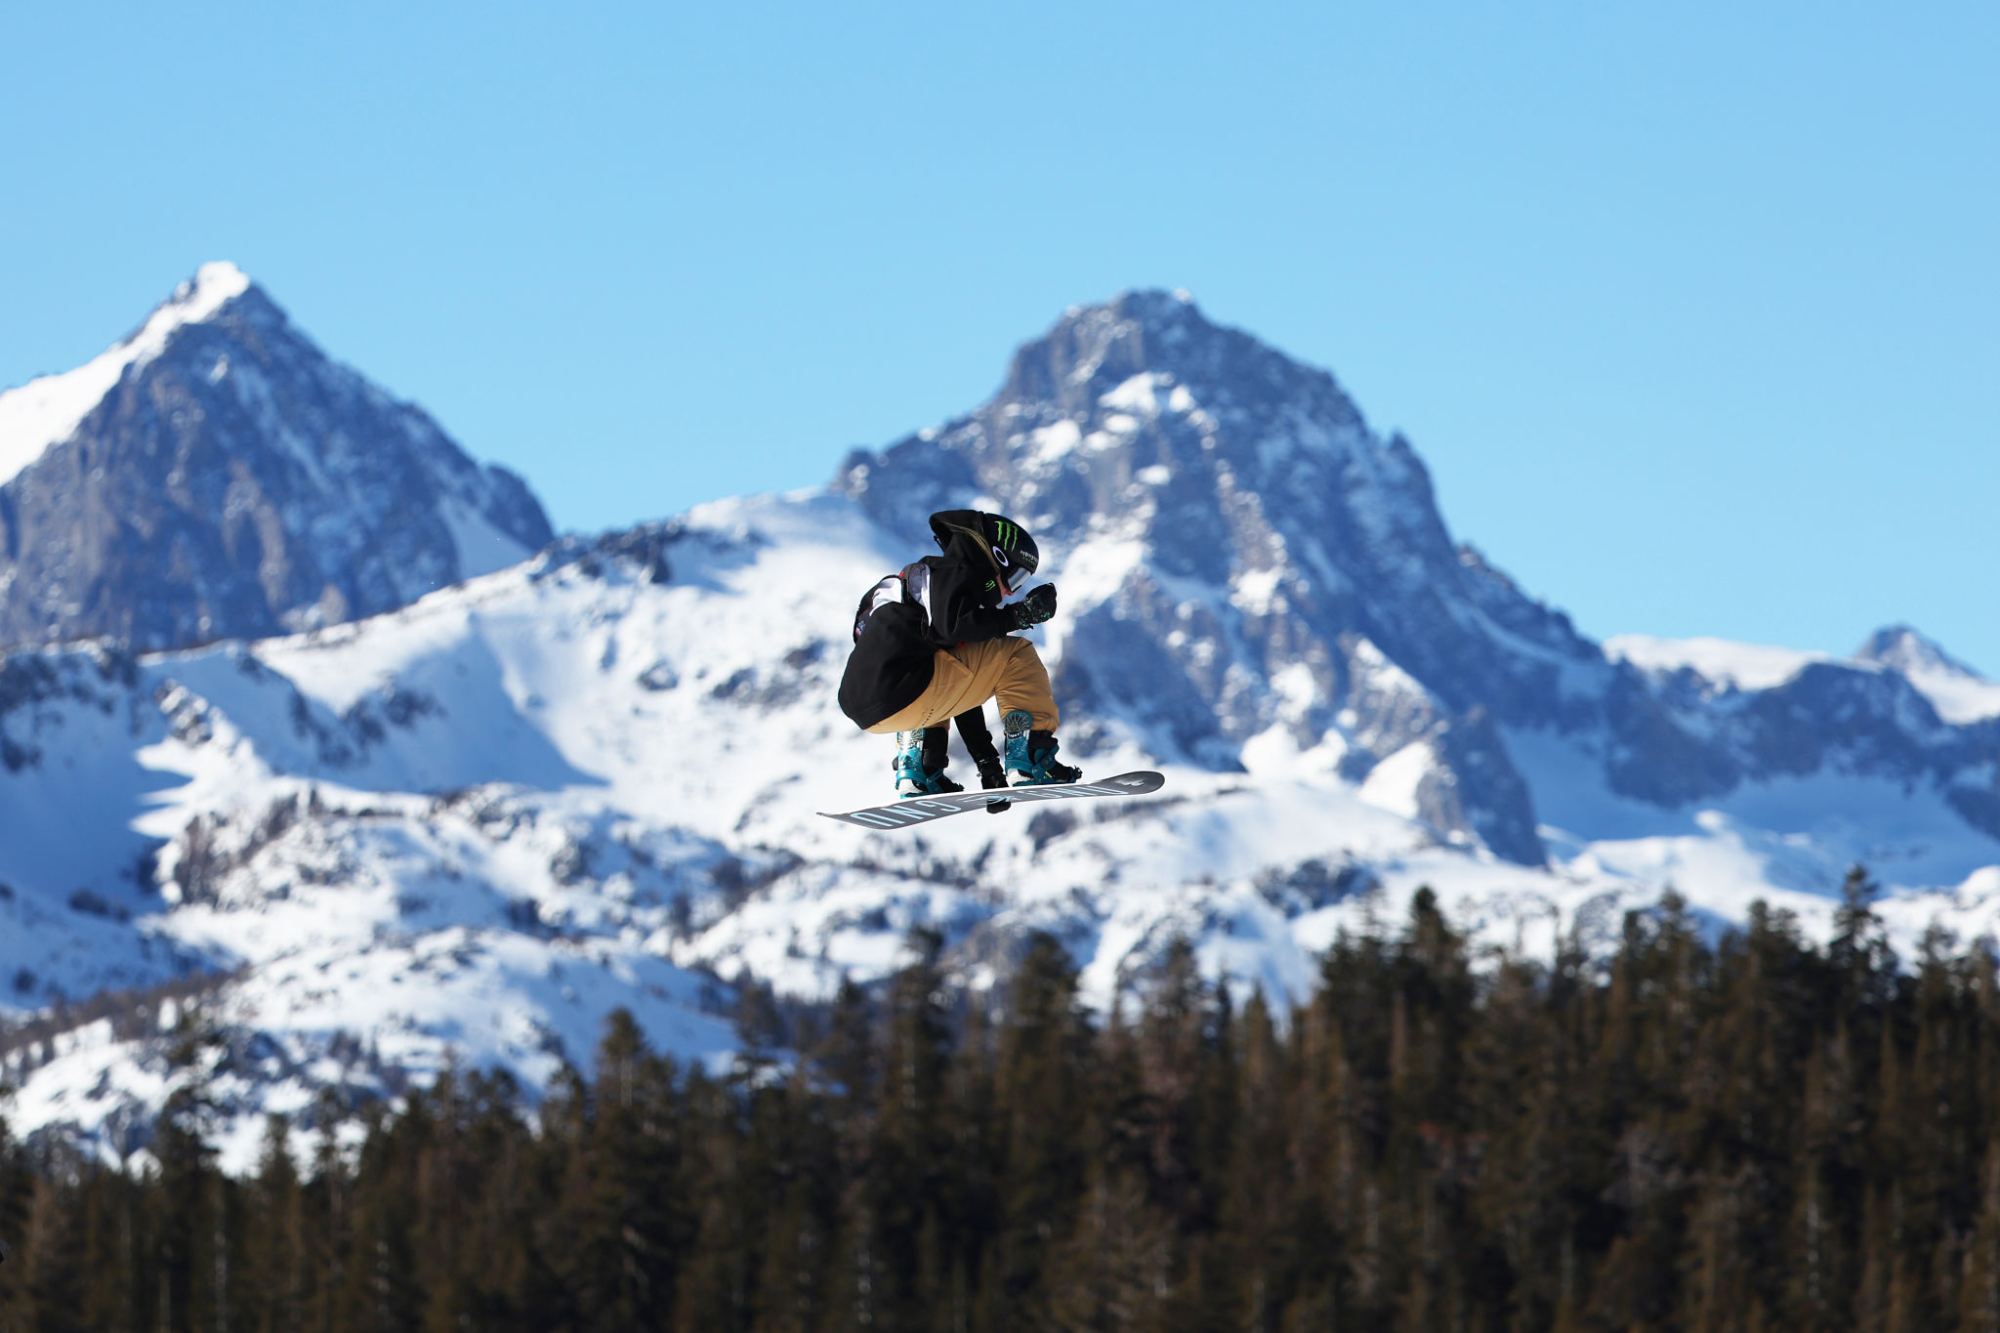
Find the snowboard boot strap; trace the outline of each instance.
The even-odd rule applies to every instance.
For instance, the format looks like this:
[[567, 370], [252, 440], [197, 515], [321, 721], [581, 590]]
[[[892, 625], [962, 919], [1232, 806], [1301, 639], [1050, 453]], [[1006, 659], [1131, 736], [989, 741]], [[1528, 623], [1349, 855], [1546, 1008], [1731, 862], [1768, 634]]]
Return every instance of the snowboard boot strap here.
[[1031, 767], [1028, 755], [1028, 738], [1032, 723], [1032, 715], [1025, 710], [1010, 710], [1002, 716], [1003, 740], [1003, 755], [1005, 768], [1010, 771], [1026, 771]]
[[1082, 778], [1080, 769], [1055, 762], [1055, 756], [1059, 743], [1052, 733], [1032, 729], [1032, 716], [1024, 710], [1011, 710], [1002, 719], [1005, 736], [1005, 767], [1013, 776], [1012, 786], [1040, 785], [1074, 782]]
[[929, 794], [922, 761], [923, 753], [924, 730], [912, 730], [895, 732], [896, 753], [891, 765], [898, 797], [909, 797]]
[[941, 774], [948, 764], [948, 751], [949, 729], [944, 724], [925, 729], [923, 733], [923, 751], [922, 760], [925, 773], [933, 778]]
[[902, 798], [936, 795], [962, 791], [962, 787], [943, 774], [948, 734], [942, 727], [895, 732], [897, 748], [893, 769], [897, 794]]

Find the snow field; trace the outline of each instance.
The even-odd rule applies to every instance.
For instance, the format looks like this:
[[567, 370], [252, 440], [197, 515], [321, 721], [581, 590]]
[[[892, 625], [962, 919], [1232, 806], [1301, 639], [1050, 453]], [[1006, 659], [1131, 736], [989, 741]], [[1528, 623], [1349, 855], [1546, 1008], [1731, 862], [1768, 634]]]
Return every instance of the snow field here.
[[[16, 1014], [41, 1008], [53, 993], [160, 984], [194, 966], [233, 973], [205, 1009], [239, 1048], [217, 1067], [230, 1160], [251, 1161], [264, 1110], [301, 1111], [327, 1086], [384, 1096], [457, 1063], [510, 1069], [534, 1087], [566, 1061], [587, 1062], [609, 1010], [631, 1007], [656, 1046], [686, 1060], [729, 1060], [728, 985], [752, 979], [810, 1001], [899, 967], [912, 926], [945, 931], [963, 981], [992, 985], [1022, 931], [1048, 929], [1073, 949], [1089, 1003], [1108, 1010], [1176, 937], [1189, 938], [1205, 972], [1280, 1004], [1305, 998], [1337, 933], [1399, 926], [1417, 889], [1428, 886], [1481, 950], [1550, 955], [1561, 936], [1601, 945], [1670, 886], [1719, 929], [1760, 897], [1823, 932], [1847, 865], [1864, 860], [1890, 891], [1880, 910], [1906, 953], [1934, 923], [1970, 940], [1991, 931], [2000, 904], [2000, 845], [1965, 826], [1937, 791], [1832, 773], [1751, 788], [1697, 808], [1662, 810], [1608, 793], [1591, 737], [1509, 732], [1505, 744], [1533, 790], [1552, 864], [1529, 869], [1444, 839], [1418, 817], [1415, 789], [1437, 762], [1429, 740], [1411, 741], [1357, 785], [1337, 776], [1352, 719], [1304, 741], [1276, 725], [1246, 746], [1240, 773], [1155, 762], [1170, 746], [1113, 718], [1087, 775], [1159, 766], [1168, 783], [1158, 796], [967, 816], [887, 835], [819, 818], [884, 796], [891, 742], [859, 733], [832, 706], [859, 592], [912, 557], [842, 497], [807, 491], [703, 506], [666, 546], [667, 582], [617, 558], [540, 557], [356, 625], [143, 659], [130, 686], [72, 662], [75, 690], [0, 717], [0, 734], [41, 746], [40, 763], [0, 774], [0, 830], [65, 820], [88, 836], [0, 840], [0, 967], [36, 969], [34, 985], [0, 997]], [[70, 1122], [115, 1154], [173, 1081], [159, 1035], [120, 1041], [108, 1027], [79, 1029], [13, 1070], [15, 1128]], [[1054, 568], [1069, 615], [1125, 594], [1145, 551], [1110, 530]], [[1421, 685], [1364, 640], [1352, 649], [1360, 685], [1422, 714], [1435, 703]], [[1304, 671], [1275, 681], [1287, 717], [1323, 704]], [[1231, 589], [1166, 588], [1189, 600], [1272, 595], [1253, 580]], [[1052, 663], [1063, 651], [1060, 615], [1046, 638]], [[102, 911], [64, 905], [86, 889]]]

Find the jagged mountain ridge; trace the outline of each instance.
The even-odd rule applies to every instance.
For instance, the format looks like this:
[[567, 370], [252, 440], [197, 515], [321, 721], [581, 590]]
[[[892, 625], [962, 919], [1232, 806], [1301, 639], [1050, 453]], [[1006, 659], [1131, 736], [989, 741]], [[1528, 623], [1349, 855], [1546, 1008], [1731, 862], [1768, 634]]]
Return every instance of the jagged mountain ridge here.
[[[894, 530], [909, 528], [921, 510], [968, 491], [992, 498], [1071, 551], [1103, 534], [1144, 543], [1146, 559], [1129, 569], [1120, 593], [1132, 606], [1174, 578], [1229, 587], [1273, 671], [1310, 656], [1312, 645], [1280, 632], [1287, 612], [1306, 627], [1365, 635], [1454, 709], [1498, 707], [1506, 721], [1542, 716], [1561, 664], [1598, 659], [1565, 616], [1527, 598], [1468, 548], [1453, 546], [1439, 515], [1427, 470], [1405, 438], [1376, 436], [1330, 374], [1295, 362], [1242, 332], [1214, 325], [1184, 295], [1136, 291], [1102, 306], [1073, 309], [1050, 333], [1019, 350], [1000, 394], [971, 416], [846, 462], [836, 483]], [[1225, 709], [1219, 728], [1240, 741], [1247, 719]], [[1338, 658], [1326, 664], [1333, 694], [1350, 672]], [[1509, 636], [1519, 644], [1497, 661], [1487, 649]]]
[[1221, 769], [1281, 736], [1286, 749], [1315, 753], [1363, 784], [1387, 765], [1423, 770], [1411, 801], [1435, 827], [1526, 865], [1542, 863], [1534, 782], [1515, 764], [1504, 733], [1522, 731], [1567, 737], [1597, 765], [1611, 791], [1666, 808], [1723, 796], [1745, 784], [1838, 768], [1940, 786], [1965, 820], [2000, 838], [1992, 765], [2000, 755], [2000, 710], [1967, 685], [1955, 712], [1944, 693], [1968, 672], [1947, 660], [1922, 663], [1923, 690], [1880, 654], [1809, 663], [1774, 689], [1724, 697], [1708, 679], [1650, 672], [1606, 652], [1445, 531], [1424, 466], [1402, 436], [1377, 436], [1331, 376], [1206, 319], [1183, 294], [1135, 291], [1102, 306], [1077, 308], [1017, 353], [1001, 391], [969, 416], [845, 461], [834, 483], [894, 531], [917, 532], [928, 509], [977, 502], [1010, 511], [1056, 549], [1063, 582], [1080, 582], [1087, 598], [1064, 625], [1060, 686], [1085, 718], [1122, 715], [1165, 727], [1184, 757]]
[[[532, 1086], [586, 1051], [605, 1011], [633, 1006], [658, 1043], [690, 1059], [725, 1059], [732, 1039], [713, 1011], [731, 984], [755, 978], [790, 996], [825, 1000], [844, 976], [880, 977], [913, 924], [942, 929], [961, 983], [991, 985], [1029, 929], [1053, 930], [1077, 954], [1091, 1002], [1106, 1006], [1177, 937], [1193, 939], [1205, 969], [1275, 995], [1302, 995], [1333, 932], [1396, 913], [1418, 885], [1431, 885], [1482, 944], [1547, 950], [1559, 931], [1590, 942], [1615, 936], [1620, 914], [1677, 881], [1701, 915], [1731, 921], [1757, 895], [1821, 921], [1845, 864], [1866, 854], [1897, 892], [1883, 911], [1904, 938], [1937, 920], [1966, 934], [1990, 929], [2000, 902], [2000, 850], [1929, 801], [1877, 780], [1799, 788], [1789, 802], [1655, 814], [1643, 828], [1600, 827], [1559, 848], [1552, 871], [1518, 867], [1450, 841], [1370, 779], [1207, 771], [1168, 760], [1169, 788], [1158, 798], [972, 819], [885, 838], [816, 817], [885, 786], [885, 744], [828, 715], [847, 613], [824, 585], [864, 580], [903, 551], [844, 497], [811, 494], [714, 505], [674, 523], [553, 549], [535, 562], [436, 594], [393, 614], [292, 638], [138, 657], [102, 646], [11, 655], [0, 669], [0, 824], [29, 828], [61, 809], [69, 837], [0, 842], [0, 969], [16, 1011], [106, 987], [173, 987], [206, 973], [203, 1003], [224, 1037], [209, 1059], [233, 1161], [250, 1161], [264, 1110], [302, 1111], [329, 1085], [348, 1098], [387, 1095], [458, 1060], [511, 1067]], [[132, 1149], [172, 1080], [166, 1036], [112, 1017], [25, 1047], [0, 1043], [0, 1070], [22, 1086], [9, 1118], [25, 1129], [71, 1122], [118, 1150]], [[1106, 734], [1097, 759], [1114, 768], [1147, 762], [1143, 736]]]
[[1242, 746], [1274, 728], [1297, 751], [1319, 750], [1346, 776], [1360, 781], [1383, 760], [1413, 744], [1433, 748], [1436, 778], [1418, 798], [1433, 822], [1528, 865], [1541, 861], [1531, 797], [1499, 743], [1492, 722], [1561, 715], [1561, 676], [1603, 664], [1564, 617], [1528, 599], [1469, 550], [1453, 547], [1439, 516], [1427, 471], [1405, 439], [1377, 437], [1329, 373], [1301, 366], [1244, 334], [1210, 324], [1186, 297], [1150, 291], [1070, 313], [1046, 336], [1020, 349], [999, 395], [968, 418], [847, 461], [835, 483], [891, 528], [908, 530], [920, 512], [973, 497], [1017, 516], [1056, 551], [1065, 577], [1081, 568], [1092, 600], [1064, 624], [1061, 689], [1085, 718], [1118, 713], [1167, 729], [1185, 756], [1218, 768], [1238, 765]]
[[[1029, 929], [1053, 930], [1077, 956], [1091, 1003], [1112, 1005], [1135, 972], [1185, 936], [1211, 975], [1297, 997], [1335, 931], [1390, 916], [1424, 883], [1485, 946], [1548, 950], [1558, 934], [1601, 941], [1670, 882], [1718, 924], [1761, 896], [1819, 923], [1847, 864], [1866, 859], [1895, 892], [1883, 911], [1906, 939], [1935, 919], [1968, 935], [1991, 929], [2000, 903], [2000, 846], [1954, 806], [1990, 770], [1994, 709], [1945, 721], [1912, 670], [1941, 653], [1886, 638], [1865, 661], [1792, 657], [1758, 677], [1665, 644], [1605, 653], [1449, 538], [1412, 449], [1374, 436], [1334, 383], [1156, 293], [1077, 311], [1019, 358], [1000, 399], [964, 420], [848, 462], [833, 490], [729, 501], [593, 542], [564, 541], [533, 560], [365, 620], [279, 639], [139, 655], [105, 646], [13, 653], [0, 666], [0, 829], [64, 827], [65, 837], [0, 840], [0, 1006], [22, 1013], [102, 987], [173, 987], [191, 970], [216, 978], [206, 1001], [230, 1038], [216, 1061], [249, 1152], [260, 1109], [297, 1110], [325, 1085], [382, 1095], [457, 1058], [512, 1067], [531, 1084], [585, 1051], [605, 1010], [632, 1003], [657, 1042], [689, 1058], [727, 1058], [717, 996], [751, 978], [808, 1000], [891, 969], [910, 925], [942, 929], [960, 982], [991, 985]], [[974, 818], [886, 838], [817, 818], [885, 792], [886, 741], [857, 734], [831, 706], [857, 592], [924, 549], [930, 507], [989, 501], [1037, 523], [1065, 609], [1041, 634], [1069, 713], [1062, 732], [1093, 771], [1165, 767], [1161, 798]], [[160, 1038], [108, 1023], [1, 1052], [22, 1126], [74, 1123], [125, 1144], [169, 1080]], [[1417, 651], [1431, 623], [1457, 647]], [[1204, 523], [1213, 541], [1169, 540]]]
[[420, 408], [396, 400], [320, 351], [266, 294], [231, 264], [206, 264], [133, 334], [86, 366], [0, 394], [0, 649], [108, 635], [149, 650], [231, 637], [254, 638], [379, 614], [445, 585], [522, 560], [553, 537], [546, 515], [524, 483], [503, 468], [476, 465]]

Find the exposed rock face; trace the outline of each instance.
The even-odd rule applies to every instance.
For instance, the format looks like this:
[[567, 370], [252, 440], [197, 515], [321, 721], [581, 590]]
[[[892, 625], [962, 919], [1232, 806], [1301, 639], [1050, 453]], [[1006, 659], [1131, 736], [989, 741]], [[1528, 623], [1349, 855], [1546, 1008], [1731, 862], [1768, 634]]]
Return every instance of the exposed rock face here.
[[[975, 988], [996, 983], [1032, 932], [1050, 931], [1074, 953], [1086, 1002], [1104, 1009], [1181, 941], [1232, 984], [1303, 1002], [1335, 933], [1395, 920], [1419, 891], [1435, 892], [1481, 951], [1612, 947], [1622, 918], [1674, 883], [1704, 922], [1741, 922], [1759, 898], [1826, 929], [1842, 874], [1864, 860], [1891, 889], [1878, 907], [1908, 956], [1930, 928], [1991, 934], [2000, 910], [2000, 689], [1903, 628], [1881, 632], [1852, 659], [1707, 641], [1593, 644], [1446, 533], [1414, 452], [1371, 432], [1335, 383], [1162, 294], [1141, 294], [1073, 313], [1018, 356], [1001, 396], [967, 418], [847, 462], [838, 489], [742, 498], [597, 539], [568, 538], [504, 573], [333, 632], [149, 654], [95, 641], [0, 653], [0, 1015], [31, 1015], [44, 1035], [0, 1041], [16, 1133], [75, 1133], [129, 1154], [181, 1077], [197, 1080], [251, 1170], [266, 1111], [388, 1095], [449, 1068], [508, 1068], [532, 1091], [592, 1050], [612, 1009], [631, 1009], [659, 1048], [693, 1064], [728, 1052], [727, 993], [743, 981], [817, 1001], [897, 967], [912, 926], [940, 930], [954, 977]], [[547, 529], [510, 482], [469, 465], [426, 421], [321, 359], [239, 275], [209, 273], [105, 359], [0, 400], [0, 486], [16, 541], [0, 578], [68, 579], [44, 546], [123, 560], [90, 605], [135, 636], [212, 633], [226, 614], [286, 624], [318, 614], [314, 580], [391, 605], [469, 571], [463, 513], [525, 540]], [[1163, 796], [866, 836], [816, 815], [886, 796], [888, 742], [854, 730], [833, 708], [854, 595], [925, 547], [930, 510], [969, 503], [1007, 510], [1037, 527], [1064, 610], [1044, 631], [1059, 668], [1066, 748], [1117, 747], [1174, 769]], [[225, 1040], [212, 1066], [177, 1075], [168, 1034], [196, 998]], [[29, 628], [87, 623], [41, 592]], [[72, 503], [100, 547], [51, 524]]]
[[[1331, 376], [1206, 319], [1185, 296], [1143, 291], [1072, 311], [1016, 354], [999, 394], [968, 416], [845, 461], [834, 486], [919, 552], [931, 510], [968, 504], [1007, 511], [1037, 531], [1065, 600], [1050, 633], [1070, 750], [1081, 755], [1121, 738], [1159, 756], [1222, 770], [1294, 766], [1334, 772], [1451, 841], [1530, 865], [1543, 861], [1537, 811], [1550, 789], [1513, 754], [1523, 734], [1558, 737], [1610, 793], [1668, 809], [1716, 799], [1750, 784], [1828, 772], [1931, 785], [1974, 827], [2000, 835], [2000, 690], [1903, 627], [1882, 631], [1849, 661], [1804, 654], [1795, 670], [1750, 685], [1665, 658], [1611, 656], [1445, 530], [1424, 465], [1402, 437], [1377, 435]], [[229, 636], [251, 638], [393, 610], [442, 585], [512, 562], [550, 539], [546, 517], [516, 477], [472, 462], [424, 415], [328, 360], [236, 269], [211, 264], [130, 338], [80, 370], [0, 396], [0, 648], [106, 634], [146, 650]], [[751, 699], [753, 688], [722, 682], [728, 699]]]
[[552, 538], [548, 520], [528, 488], [511, 473], [472, 461], [424, 414], [326, 357], [259, 288], [228, 264], [207, 265], [132, 336], [84, 368], [0, 395], [0, 648], [110, 635], [140, 649], [176, 647], [223, 637], [256, 637], [363, 617], [403, 606], [429, 591], [525, 558]]
[[[1011, 513], [1037, 533], [1066, 599], [1058, 688], [1081, 719], [1124, 719], [1209, 767], [1232, 768], [1276, 728], [1298, 751], [1333, 754], [1343, 775], [1385, 789], [1452, 840], [1474, 839], [1505, 858], [1535, 865], [1542, 860], [1532, 789], [1510, 758], [1503, 731], [1542, 731], [1574, 739], [1615, 793], [1669, 807], [1724, 794], [1747, 782], [1831, 770], [1939, 783], [1975, 826], [2000, 832], [1985, 766], [2000, 760], [2000, 726], [1979, 690], [1995, 690], [1905, 630], [1883, 631], [1854, 662], [1819, 661], [1772, 689], [1740, 690], [1691, 670], [1657, 671], [1615, 660], [1445, 530], [1425, 468], [1404, 438], [1377, 436], [1330, 375], [1298, 364], [1243, 333], [1210, 324], [1186, 297], [1146, 291], [1070, 312], [1044, 337], [1021, 348], [996, 398], [966, 417], [845, 461], [834, 485], [917, 545], [933, 509], [973, 503]], [[1939, 718], [1949, 689], [1960, 703], [1956, 724]], [[1093, 727], [1074, 728], [1086, 749]]]
[[890, 526], [917, 533], [930, 509], [977, 499], [1021, 518], [1058, 557], [1057, 582], [1086, 596], [1066, 634], [1061, 685], [1081, 716], [1125, 715], [1169, 734], [1188, 757], [1222, 768], [1235, 764], [1245, 742], [1276, 727], [1301, 751], [1334, 742], [1343, 771], [1355, 779], [1409, 744], [1430, 742], [1439, 771], [1423, 804], [1450, 829], [1471, 832], [1500, 854], [1539, 863], [1532, 802], [1493, 724], [1558, 721], [1564, 714], [1564, 677], [1607, 672], [1597, 648], [1447, 535], [1423, 464], [1402, 437], [1379, 438], [1329, 374], [1299, 365], [1241, 332], [1211, 325], [1187, 299], [1162, 293], [1131, 293], [1105, 306], [1073, 310], [1047, 336], [1021, 349], [996, 399], [941, 431], [848, 459], [837, 483]]

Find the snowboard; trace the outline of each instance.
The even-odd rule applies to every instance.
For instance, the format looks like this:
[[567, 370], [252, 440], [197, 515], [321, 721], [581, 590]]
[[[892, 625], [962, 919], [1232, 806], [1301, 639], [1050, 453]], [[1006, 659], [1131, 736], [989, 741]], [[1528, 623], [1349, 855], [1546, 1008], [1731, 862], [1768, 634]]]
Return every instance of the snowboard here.
[[892, 829], [931, 822], [945, 817], [987, 807], [1093, 797], [1139, 795], [1157, 791], [1164, 785], [1164, 775], [1151, 771], [1133, 771], [1100, 781], [1028, 786], [908, 798], [888, 804], [847, 812], [817, 812], [825, 817], [872, 829]]

